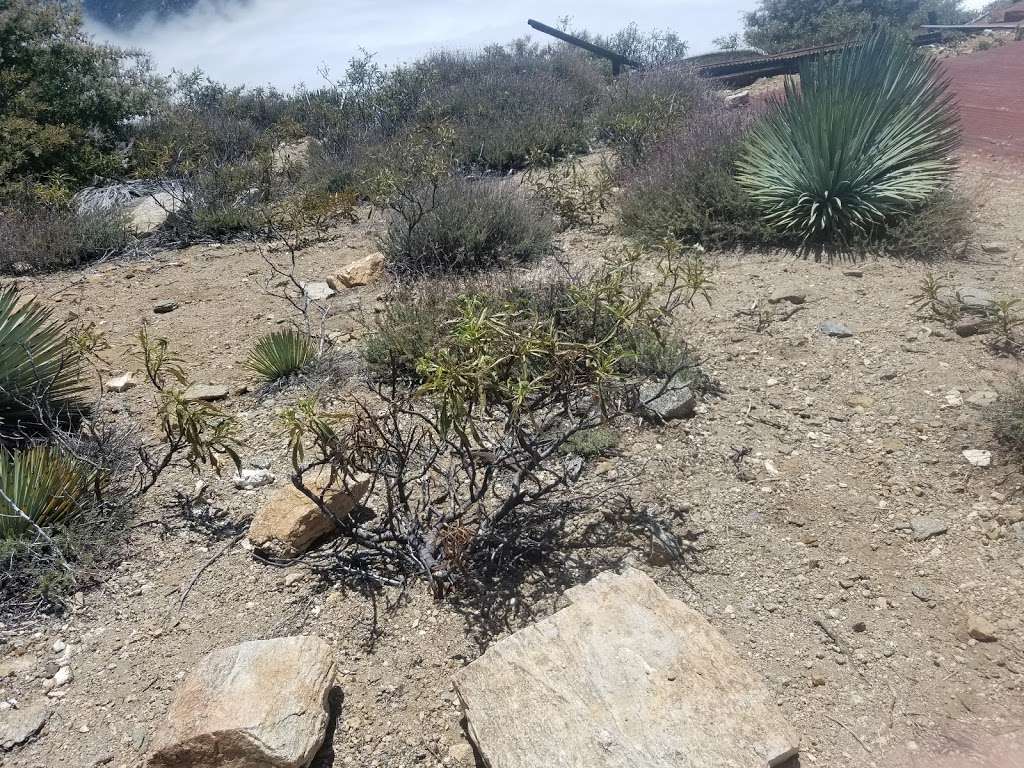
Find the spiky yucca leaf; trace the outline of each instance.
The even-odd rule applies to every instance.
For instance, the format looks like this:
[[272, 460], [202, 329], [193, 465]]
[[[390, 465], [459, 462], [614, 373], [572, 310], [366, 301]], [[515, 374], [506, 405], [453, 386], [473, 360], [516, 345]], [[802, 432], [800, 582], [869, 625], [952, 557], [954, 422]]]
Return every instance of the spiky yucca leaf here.
[[288, 329], [267, 334], [261, 337], [253, 347], [246, 365], [269, 382], [285, 377], [302, 369], [313, 357], [315, 353], [313, 342], [308, 335], [296, 330]]
[[908, 43], [882, 31], [860, 44], [801, 66], [799, 83], [787, 79], [784, 100], [777, 100], [763, 120], [754, 126], [738, 166], [737, 178], [763, 212], [765, 220], [779, 232], [801, 236], [805, 241], [846, 242], [855, 237], [877, 234], [887, 224], [919, 206], [948, 185], [955, 166], [951, 154], [959, 139], [958, 119], [947, 79], [942, 75], [937, 60], [919, 53]]
[[[49, 529], [64, 526], [74, 521], [84, 508], [95, 473], [73, 457], [54, 447], [38, 446], [10, 454], [5, 452], [0, 455], [0, 489], [38, 528]], [[7, 499], [0, 496], [0, 539], [13, 540], [32, 534], [33, 526], [8, 503]]]
[[51, 310], [41, 305], [32, 297], [24, 301], [13, 284], [0, 291], [0, 425], [6, 438], [40, 427], [40, 407], [52, 416], [81, 414], [86, 408], [80, 396], [89, 388], [82, 378], [81, 356], [68, 342], [64, 325], [51, 320]]

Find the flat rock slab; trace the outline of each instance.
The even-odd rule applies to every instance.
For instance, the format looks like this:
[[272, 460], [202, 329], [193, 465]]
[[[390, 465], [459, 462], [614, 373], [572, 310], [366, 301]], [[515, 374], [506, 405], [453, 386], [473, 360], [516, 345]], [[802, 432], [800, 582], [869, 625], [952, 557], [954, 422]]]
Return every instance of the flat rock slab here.
[[45, 705], [38, 704], [18, 709], [10, 709], [0, 713], [0, 751], [6, 751], [26, 742], [38, 733], [48, 721], [49, 711]]
[[766, 768], [780, 765], [797, 753], [797, 739], [771, 698], [764, 682], [752, 672], [726, 640], [697, 612], [668, 596], [647, 576], [633, 568], [620, 575], [605, 573], [566, 594], [572, 604], [552, 616], [502, 640], [455, 676], [455, 687], [464, 707], [470, 736], [489, 768]]
[[162, 730], [158, 733], [149, 762], [150, 768], [306, 768], [324, 740], [328, 723], [328, 698], [335, 681], [336, 667], [331, 646], [314, 637], [300, 636], [248, 642], [211, 652], [203, 658], [178, 689]]

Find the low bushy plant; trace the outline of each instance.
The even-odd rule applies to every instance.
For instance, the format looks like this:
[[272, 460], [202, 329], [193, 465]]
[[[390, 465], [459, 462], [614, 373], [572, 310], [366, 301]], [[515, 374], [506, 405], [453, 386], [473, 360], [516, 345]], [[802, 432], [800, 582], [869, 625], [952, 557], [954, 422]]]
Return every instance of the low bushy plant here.
[[473, 181], [459, 178], [452, 178], [421, 188], [394, 200], [386, 232], [380, 243], [390, 270], [399, 275], [460, 274], [529, 261], [540, 257], [550, 249], [554, 230], [552, 219], [523, 189], [506, 182]]
[[740, 154], [747, 118], [736, 112], [719, 107], [696, 114], [659, 142], [640, 165], [625, 168], [621, 175], [622, 194], [620, 212], [622, 227], [628, 234], [655, 241], [667, 236], [689, 243], [696, 242], [705, 246], [756, 245], [776, 239], [771, 230], [762, 222], [752, 201], [734, 178], [734, 164]]
[[0, 203], [0, 271], [18, 273], [44, 271], [76, 267], [86, 262], [122, 251], [131, 243], [131, 237], [124, 215], [117, 211], [77, 211], [66, 202], [42, 202], [23, 195], [18, 195]]

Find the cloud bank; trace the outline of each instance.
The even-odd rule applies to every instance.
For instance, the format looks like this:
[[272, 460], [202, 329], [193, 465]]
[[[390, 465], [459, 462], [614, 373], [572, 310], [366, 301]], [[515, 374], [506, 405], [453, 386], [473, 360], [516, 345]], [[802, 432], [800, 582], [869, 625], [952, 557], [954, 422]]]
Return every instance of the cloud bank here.
[[634, 21], [643, 29], [670, 28], [689, 41], [692, 53], [711, 51], [713, 38], [741, 30], [740, 13], [756, 5], [756, 0], [637, 0], [633, 3], [575, 0], [555, 4], [534, 0], [496, 4], [456, 0], [364, 0], [288, 2], [284, 0], [253, 0], [242, 6], [202, 3], [190, 14], [164, 23], [144, 22], [129, 32], [119, 33], [92, 22], [89, 31], [98, 39], [151, 51], [159, 69], [189, 71], [198, 67], [214, 79], [233, 84], [270, 84], [283, 88], [318, 81], [318, 68], [324, 65], [338, 74], [361, 48], [375, 53], [379, 62], [391, 65], [441, 47], [474, 48], [526, 35], [543, 38], [526, 26], [527, 17], [555, 24], [560, 16], [571, 15], [575, 27], [608, 34]]

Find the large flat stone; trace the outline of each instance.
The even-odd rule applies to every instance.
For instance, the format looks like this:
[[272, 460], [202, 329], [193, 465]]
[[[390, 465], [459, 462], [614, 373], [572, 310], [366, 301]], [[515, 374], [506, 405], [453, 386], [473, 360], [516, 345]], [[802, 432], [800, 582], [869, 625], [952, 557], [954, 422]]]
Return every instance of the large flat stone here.
[[317, 638], [301, 636], [249, 642], [214, 651], [204, 657], [179, 687], [164, 725], [156, 737], [149, 761], [150, 768], [304, 768], [309, 765], [324, 739], [329, 719], [328, 698], [335, 681], [336, 667], [331, 647]]
[[700, 614], [668, 596], [645, 574], [631, 569], [620, 575], [606, 573], [566, 594], [572, 604], [548, 618], [503, 639], [455, 676], [455, 686], [465, 710], [469, 733], [489, 768], [763, 768], [780, 765], [797, 753], [797, 739], [763, 684], [724, 638]]

